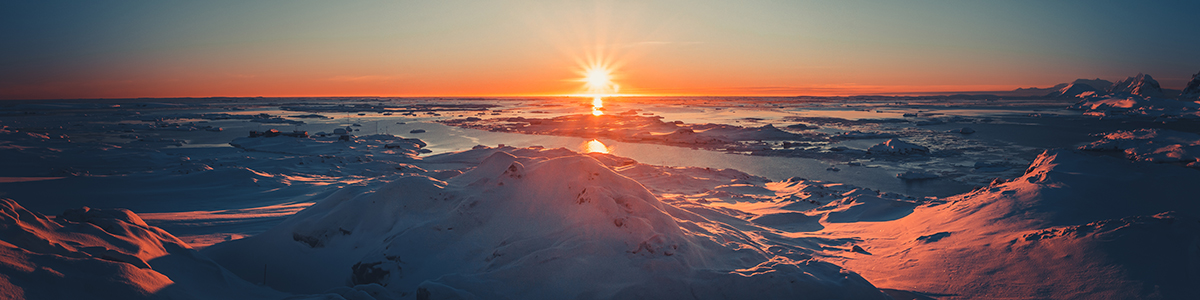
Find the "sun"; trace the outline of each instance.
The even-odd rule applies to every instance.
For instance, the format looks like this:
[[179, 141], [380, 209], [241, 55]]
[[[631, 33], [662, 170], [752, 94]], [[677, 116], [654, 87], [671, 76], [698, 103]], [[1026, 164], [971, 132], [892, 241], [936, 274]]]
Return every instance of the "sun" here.
[[614, 82], [613, 69], [605, 64], [597, 63], [584, 68], [580, 74], [583, 76], [579, 81], [583, 82], [586, 90], [586, 95], [595, 96], [605, 96], [619, 93], [620, 86]]
[[612, 77], [610, 71], [602, 68], [593, 68], [586, 71], [584, 81], [589, 91], [600, 91], [607, 90], [612, 84]]
[[607, 64], [598, 62], [588, 65], [583, 65], [579, 74], [583, 77], [577, 81], [583, 82], [586, 90], [586, 94], [576, 94], [579, 96], [593, 97], [591, 113], [595, 116], [602, 116], [604, 107], [602, 98], [618, 95], [621, 86], [613, 82], [614, 78], [612, 68]]
[[603, 115], [603, 104], [602, 97], [611, 95], [619, 91], [619, 86], [612, 82], [613, 77], [611, 71], [603, 65], [595, 65], [584, 70], [582, 81], [587, 89], [589, 95], [593, 97], [592, 106], [592, 115], [599, 116]]

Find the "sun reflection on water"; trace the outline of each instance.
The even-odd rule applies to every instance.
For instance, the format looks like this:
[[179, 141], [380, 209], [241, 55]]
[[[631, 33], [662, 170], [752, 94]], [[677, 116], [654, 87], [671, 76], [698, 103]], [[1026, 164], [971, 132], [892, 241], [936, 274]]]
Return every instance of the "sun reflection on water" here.
[[602, 112], [603, 105], [602, 98], [598, 96], [595, 96], [592, 102], [592, 113], [594, 116], [598, 116], [603, 115], [603, 110]]
[[608, 147], [601, 142], [595, 139], [583, 143], [582, 147], [585, 153], [609, 153]]

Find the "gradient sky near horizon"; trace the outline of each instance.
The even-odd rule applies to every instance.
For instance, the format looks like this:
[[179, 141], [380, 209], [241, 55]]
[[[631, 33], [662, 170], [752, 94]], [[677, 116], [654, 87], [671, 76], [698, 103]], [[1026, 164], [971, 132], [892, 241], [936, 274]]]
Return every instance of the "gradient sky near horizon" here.
[[1140, 72], [1153, 75], [1166, 88], [1180, 89], [1200, 68], [1200, 38], [1195, 30], [1200, 1], [718, 1], [714, 0], [591, 1], [4, 1], [0, 6], [0, 99], [262, 96], [486, 96], [574, 94], [584, 92], [581, 73], [588, 64], [608, 65], [623, 94], [666, 95], [844, 95], [886, 93], [1010, 90], [1019, 87], [1045, 87], [1079, 78], [1122, 79]]

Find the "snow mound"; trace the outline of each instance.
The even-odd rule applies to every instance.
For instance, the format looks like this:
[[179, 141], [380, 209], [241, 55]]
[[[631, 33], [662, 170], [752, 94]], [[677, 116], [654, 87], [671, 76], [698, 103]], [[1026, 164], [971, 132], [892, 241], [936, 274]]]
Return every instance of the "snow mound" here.
[[1192, 133], [1182, 132], [1164, 129], [1140, 129], [1129, 131], [1119, 131], [1103, 134], [1102, 139], [1080, 147], [1081, 150], [1100, 151], [1123, 151], [1129, 159], [1137, 161], [1144, 161], [1168, 163], [1179, 163], [1186, 164], [1191, 167], [1200, 167], [1200, 135]]
[[26, 209], [11, 199], [0, 199], [0, 294], [9, 299], [133, 299], [167, 298], [176, 299], [278, 299], [286, 295], [244, 281], [203, 256], [172, 235], [156, 227], [149, 226], [137, 215], [125, 209], [93, 209], [85, 207], [66, 211], [62, 216], [53, 219]]
[[901, 155], [924, 154], [929, 153], [929, 148], [897, 139], [890, 139], [882, 143], [870, 147], [867, 151], [872, 154], [884, 154]]
[[1195, 244], [1200, 240], [1199, 203], [1184, 196], [1200, 194], [1200, 172], [1172, 165], [1127, 161], [1122, 159], [1066, 150], [1048, 150], [1039, 156], [1023, 176], [1007, 181], [1001, 181], [969, 193], [948, 198], [946, 202], [920, 206], [907, 216], [888, 222], [838, 225], [827, 224], [824, 233], [834, 236], [850, 236], [867, 241], [862, 244], [872, 255], [864, 255], [838, 250], [826, 253], [847, 256], [846, 267], [862, 274], [880, 287], [953, 295], [948, 298], [1033, 298], [1066, 299], [1073, 298], [1174, 299], [1195, 298], [1196, 271], [1200, 266], [1195, 257]]
[[632, 298], [755, 298], [884, 298], [880, 291], [855, 274], [787, 248], [765, 246], [747, 234], [660, 201], [640, 183], [619, 174], [592, 156], [577, 154], [557, 157], [521, 156], [495, 150], [473, 169], [444, 181], [421, 176], [402, 177], [380, 187], [351, 187], [332, 195], [261, 235], [215, 245], [203, 251], [244, 278], [269, 278], [266, 284], [284, 291], [309, 292], [376, 284], [399, 296], [480, 298], [484, 299], [577, 298], [627, 299]]

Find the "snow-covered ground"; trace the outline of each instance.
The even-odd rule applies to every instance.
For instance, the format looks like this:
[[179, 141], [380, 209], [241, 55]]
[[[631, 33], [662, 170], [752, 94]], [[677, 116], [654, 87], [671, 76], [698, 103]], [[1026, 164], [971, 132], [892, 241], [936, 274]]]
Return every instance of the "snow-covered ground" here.
[[1118, 82], [1122, 94], [1098, 94], [1097, 82], [1081, 81], [1058, 92], [1092, 92], [1084, 97], [1008, 100], [942, 97], [774, 98], [608, 98], [601, 116], [593, 115], [589, 98], [492, 99], [271, 98], [163, 99], [7, 102], [0, 109], [0, 198], [4, 198], [0, 230], [0, 293], [9, 298], [430, 299], [655, 298], [752, 299], [1194, 298], [1200, 281], [1199, 149], [1200, 127], [1195, 103], [1153, 95], [1149, 75]]

